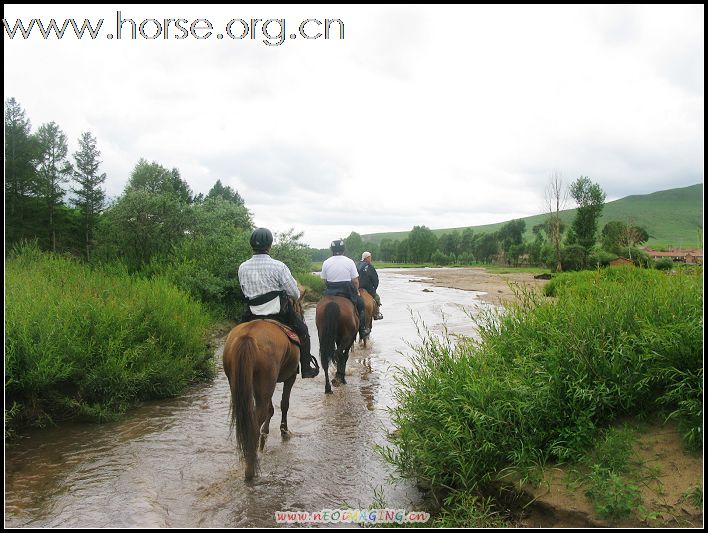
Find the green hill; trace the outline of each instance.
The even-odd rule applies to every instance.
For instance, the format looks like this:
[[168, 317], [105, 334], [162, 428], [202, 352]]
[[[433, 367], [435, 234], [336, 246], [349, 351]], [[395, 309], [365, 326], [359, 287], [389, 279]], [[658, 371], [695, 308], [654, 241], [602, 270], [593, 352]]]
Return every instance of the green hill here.
[[[598, 226], [599, 230], [608, 222], [613, 220], [628, 221], [645, 228], [651, 236], [646, 245], [656, 247], [685, 247], [689, 248], [702, 247], [703, 213], [703, 183], [686, 187], [667, 190], [644, 195], [633, 195], [611, 202], [606, 203]], [[403, 240], [409, 235], [408, 231], [361, 235], [364, 241], [379, 243], [384, 239]], [[532, 240], [533, 236], [531, 231], [534, 226], [544, 222], [549, 215], [541, 214], [522, 218], [526, 223], [525, 240]], [[508, 221], [477, 226], [469, 226], [476, 233], [489, 233], [497, 231]], [[575, 209], [561, 211], [561, 219], [569, 225], [575, 217]], [[455, 230], [462, 231], [465, 227], [432, 230], [438, 237]]]

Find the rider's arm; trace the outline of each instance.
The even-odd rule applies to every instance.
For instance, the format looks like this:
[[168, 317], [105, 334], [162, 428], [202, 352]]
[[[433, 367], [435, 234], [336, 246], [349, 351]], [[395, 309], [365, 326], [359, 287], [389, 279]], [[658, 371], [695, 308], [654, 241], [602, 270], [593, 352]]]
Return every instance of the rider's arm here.
[[293, 298], [298, 299], [300, 298], [300, 292], [297, 286], [297, 283], [290, 272], [287, 266], [283, 265], [281, 276], [281, 283], [287, 295]]
[[352, 278], [352, 284], [356, 290], [357, 292], [359, 289], [359, 278], [358, 276], [354, 278]]

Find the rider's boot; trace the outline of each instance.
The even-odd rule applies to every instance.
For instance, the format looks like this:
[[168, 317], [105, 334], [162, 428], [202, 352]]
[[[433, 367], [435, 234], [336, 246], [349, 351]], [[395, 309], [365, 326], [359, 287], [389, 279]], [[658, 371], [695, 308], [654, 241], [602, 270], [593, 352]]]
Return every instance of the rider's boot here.
[[363, 310], [359, 312], [359, 338], [362, 339], [366, 337], [370, 334], [370, 329], [366, 327], [365, 316], [365, 311]]
[[300, 362], [302, 378], [313, 378], [317, 376], [319, 372], [319, 366], [315, 358], [310, 353], [311, 344], [309, 335], [301, 336], [300, 358]]

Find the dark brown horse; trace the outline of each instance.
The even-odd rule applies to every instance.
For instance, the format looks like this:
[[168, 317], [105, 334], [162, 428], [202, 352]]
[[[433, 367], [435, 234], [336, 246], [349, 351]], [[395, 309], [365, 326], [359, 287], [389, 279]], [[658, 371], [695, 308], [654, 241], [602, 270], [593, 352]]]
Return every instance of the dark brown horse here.
[[[373, 316], [378, 312], [378, 308], [377, 304], [375, 300], [367, 290], [360, 288], [359, 293], [364, 303], [365, 315], [365, 323], [366, 327], [371, 331], [373, 322]], [[360, 343], [362, 341], [365, 348], [367, 342], [368, 336], [363, 338], [359, 338]]]
[[[321, 366], [325, 373], [326, 378], [325, 393], [332, 394], [331, 385], [346, 384], [345, 371], [350, 349], [356, 337], [359, 327], [359, 321], [355, 306], [349, 298], [338, 296], [324, 296], [318, 303], [316, 309], [316, 321], [320, 346], [320, 354]], [[337, 368], [335, 377], [330, 384], [329, 373], [329, 362], [334, 362]]]
[[[287, 414], [291, 390], [297, 376], [300, 354], [298, 346], [292, 343], [280, 326], [272, 321], [259, 319], [240, 324], [231, 330], [225, 344], [223, 354], [223, 366], [230, 385], [231, 399], [231, 429], [236, 429], [237, 444], [246, 464], [245, 477], [248, 481], [255, 476], [258, 469], [258, 460], [257, 445], [262, 452], [268, 435], [270, 420], [274, 412], [272, 397], [278, 382], [284, 382], [281, 404], [282, 417], [280, 428], [283, 438], [288, 438]], [[302, 314], [301, 302], [292, 302], [300, 314]]]

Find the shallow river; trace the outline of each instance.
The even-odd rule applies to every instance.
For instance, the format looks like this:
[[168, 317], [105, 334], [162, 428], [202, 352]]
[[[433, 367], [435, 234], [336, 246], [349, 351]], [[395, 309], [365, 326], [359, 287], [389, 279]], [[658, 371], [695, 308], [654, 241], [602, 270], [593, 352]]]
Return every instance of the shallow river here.
[[[5, 451], [5, 527], [238, 527], [275, 526], [276, 511], [315, 511], [346, 508], [365, 509], [375, 501], [393, 509], [421, 510], [424, 497], [411, 482], [389, 480], [393, 471], [374, 450], [374, 445], [386, 445], [386, 433], [393, 429], [387, 409], [392, 403], [395, 367], [408, 365], [409, 343], [417, 344], [419, 339], [414, 318], [434, 332], [443, 331], [443, 320], [450, 332], [473, 335], [473, 326], [465, 311], [473, 313], [483, 305], [473, 293], [410, 282], [405, 269], [381, 269], [380, 273], [383, 321], [376, 321], [367, 347], [353, 346], [347, 367], [347, 384], [334, 388], [334, 395], [324, 395], [324, 373], [315, 378], [295, 381], [287, 420], [293, 435], [287, 442], [281, 439], [279, 429], [281, 383], [273, 396], [275, 409], [258, 479], [246, 484], [234, 439], [229, 437], [229, 387], [221, 367], [221, 346], [214, 352], [220, 369], [215, 381], [194, 388], [179, 398], [145, 403], [118, 422], [101, 425], [74, 424], [31, 433]], [[312, 338], [314, 355], [318, 349], [313, 307], [305, 311]]]

